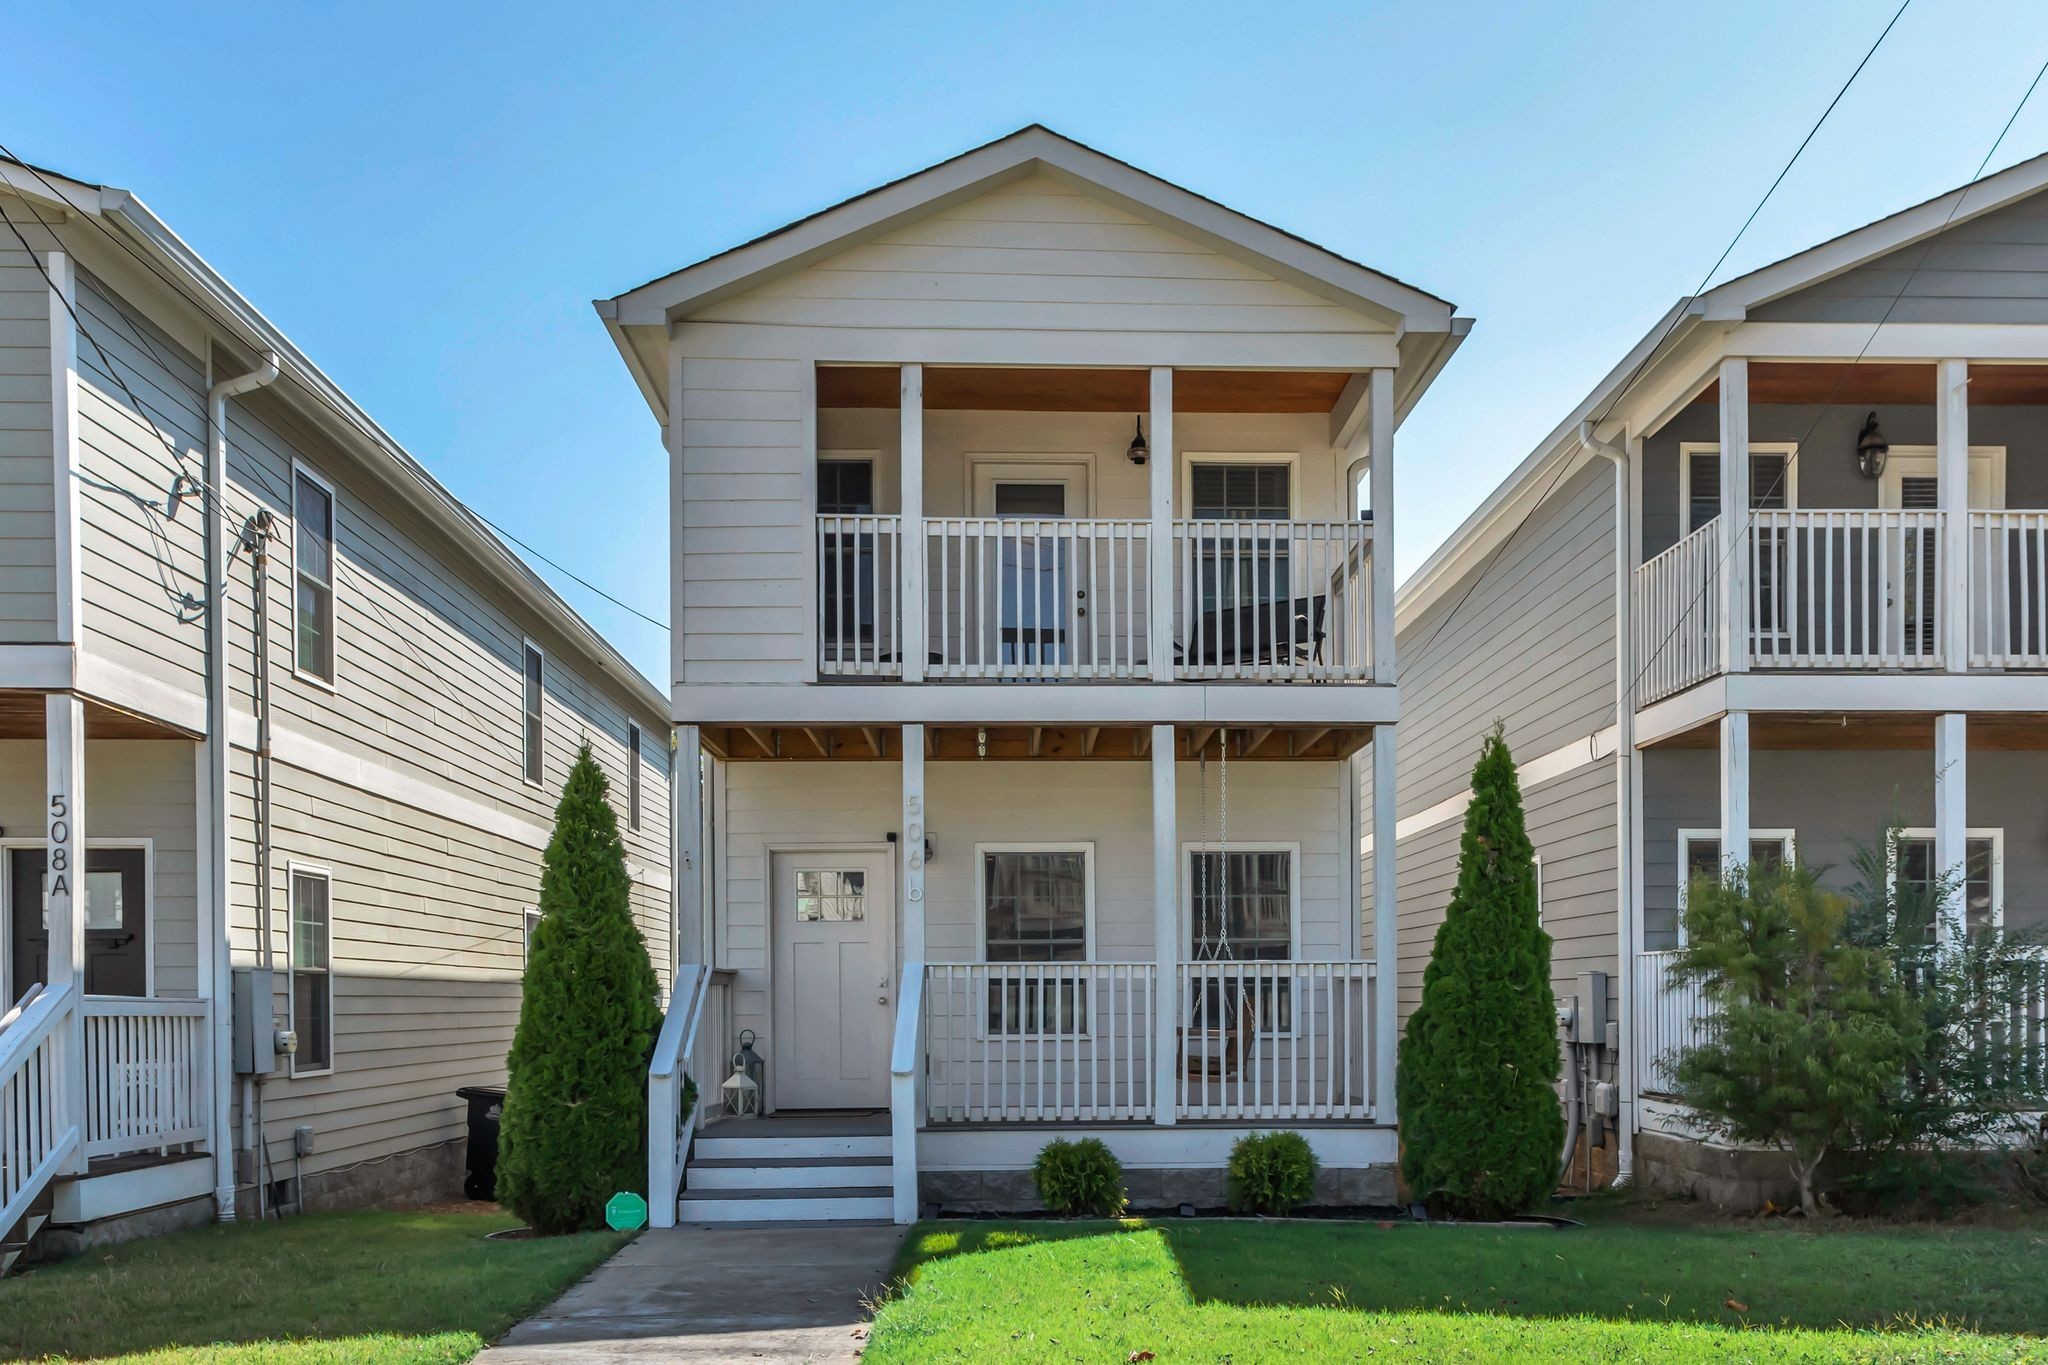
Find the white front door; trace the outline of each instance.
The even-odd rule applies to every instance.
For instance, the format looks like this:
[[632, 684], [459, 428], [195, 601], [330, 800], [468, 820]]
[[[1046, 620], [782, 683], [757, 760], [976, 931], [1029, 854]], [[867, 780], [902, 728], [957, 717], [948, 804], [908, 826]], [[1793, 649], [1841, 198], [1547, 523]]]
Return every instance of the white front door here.
[[889, 1054], [896, 997], [894, 937], [895, 903], [892, 856], [886, 849], [775, 853], [772, 870], [775, 1020], [770, 1088], [778, 1109], [850, 1109], [883, 1107], [889, 1102]]

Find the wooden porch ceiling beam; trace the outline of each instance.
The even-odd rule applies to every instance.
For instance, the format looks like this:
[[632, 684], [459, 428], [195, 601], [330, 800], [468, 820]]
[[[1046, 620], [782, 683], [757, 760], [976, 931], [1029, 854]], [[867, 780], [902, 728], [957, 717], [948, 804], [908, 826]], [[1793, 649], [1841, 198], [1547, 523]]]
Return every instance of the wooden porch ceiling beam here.
[[755, 727], [743, 726], [742, 730], [759, 748], [764, 756], [771, 758], [780, 758], [780, 731], [771, 731], [765, 734]]
[[822, 734], [814, 727], [802, 727], [806, 737], [817, 749], [821, 757], [829, 759], [834, 755], [829, 731]]
[[879, 728], [872, 726], [861, 726], [860, 730], [874, 756], [880, 759], [884, 754], [884, 747]]

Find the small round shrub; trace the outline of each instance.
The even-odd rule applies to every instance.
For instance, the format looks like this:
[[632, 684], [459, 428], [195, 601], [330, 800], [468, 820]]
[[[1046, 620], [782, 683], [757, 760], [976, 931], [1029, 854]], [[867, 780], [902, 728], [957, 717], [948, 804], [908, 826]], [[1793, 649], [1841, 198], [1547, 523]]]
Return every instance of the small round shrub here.
[[1074, 1141], [1059, 1139], [1047, 1143], [1034, 1162], [1033, 1179], [1040, 1201], [1047, 1210], [1057, 1215], [1111, 1217], [1122, 1214], [1127, 1202], [1121, 1165], [1103, 1142], [1093, 1138]]
[[1227, 1168], [1227, 1202], [1232, 1211], [1276, 1215], [1288, 1214], [1309, 1202], [1313, 1194], [1318, 1162], [1306, 1139], [1299, 1132], [1287, 1131], [1248, 1135], [1234, 1143]]

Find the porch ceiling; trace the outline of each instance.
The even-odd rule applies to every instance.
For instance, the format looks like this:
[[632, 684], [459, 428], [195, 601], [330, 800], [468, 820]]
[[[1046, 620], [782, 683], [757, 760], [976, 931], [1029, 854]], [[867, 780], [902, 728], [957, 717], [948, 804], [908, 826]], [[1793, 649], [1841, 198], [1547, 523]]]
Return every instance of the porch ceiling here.
[[[1821, 362], [1752, 362], [1749, 368], [1751, 405], [1774, 404], [1933, 405], [1936, 393], [1936, 370], [1933, 364], [1885, 362], [1847, 363]], [[2048, 405], [2048, 365], [2011, 364], [1970, 366], [1969, 398], [1972, 405]], [[1718, 383], [1710, 382], [1694, 401], [1698, 403], [1718, 402]]]
[[[1150, 758], [1151, 734], [1149, 726], [999, 725], [986, 726], [925, 726], [925, 756], [931, 761], [1136, 761]], [[703, 726], [702, 741], [716, 757], [733, 762], [899, 761], [902, 753], [900, 726]], [[1332, 761], [1354, 753], [1370, 740], [1370, 727], [1231, 727], [1195, 726], [1176, 729], [1176, 742], [1183, 759], [1222, 755], [1226, 742], [1231, 759], [1255, 761]]]
[[[1753, 750], [1933, 750], [1935, 713], [1750, 713], [1750, 745]], [[2048, 751], [2048, 713], [2036, 714], [1973, 714], [1968, 722], [1968, 748], [1974, 751]], [[1649, 747], [1715, 749], [1719, 742], [1718, 721], [1709, 721]]]
[[[87, 739], [191, 739], [185, 732], [131, 714], [86, 698], [85, 705]], [[45, 731], [46, 693], [26, 691], [0, 691], [0, 739], [43, 739]]]
[[[1055, 411], [1140, 413], [1149, 410], [1149, 372], [1136, 368], [980, 368], [927, 366], [924, 375], [924, 405], [927, 410]], [[1328, 413], [1336, 405], [1351, 376], [1341, 371], [1181, 370], [1174, 373], [1174, 411], [1186, 413]], [[894, 408], [899, 406], [899, 371], [893, 366], [820, 365], [817, 370], [817, 402], [821, 408]]]

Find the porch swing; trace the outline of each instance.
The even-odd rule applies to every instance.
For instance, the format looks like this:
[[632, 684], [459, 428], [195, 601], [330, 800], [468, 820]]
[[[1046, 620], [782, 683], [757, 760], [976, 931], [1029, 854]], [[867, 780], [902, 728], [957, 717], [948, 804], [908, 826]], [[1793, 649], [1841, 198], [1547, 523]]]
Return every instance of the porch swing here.
[[[1198, 753], [1198, 779], [1201, 834], [1192, 907], [1195, 916], [1190, 1007], [1179, 1030], [1180, 1069], [1185, 1081], [1210, 1080], [1221, 1082], [1240, 1075], [1257, 1023], [1256, 1001], [1244, 978], [1206, 971], [1209, 963], [1235, 960], [1229, 922], [1232, 873], [1228, 829], [1228, 730], [1219, 730], [1219, 839], [1214, 846], [1209, 839], [1207, 745]], [[1209, 865], [1213, 859], [1218, 869], [1217, 899], [1209, 900]]]

